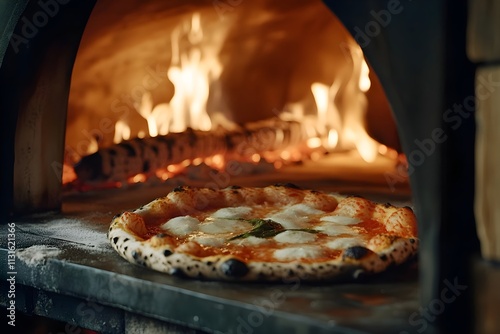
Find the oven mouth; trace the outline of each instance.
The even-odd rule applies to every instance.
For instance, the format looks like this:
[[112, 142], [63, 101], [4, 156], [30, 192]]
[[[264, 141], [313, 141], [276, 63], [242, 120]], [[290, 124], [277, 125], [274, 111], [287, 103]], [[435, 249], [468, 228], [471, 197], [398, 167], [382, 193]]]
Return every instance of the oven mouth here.
[[[156, 3], [128, 10], [103, 2], [96, 5], [85, 30], [75, 62], [70, 90], [63, 177], [64, 193], [113, 188], [129, 188], [135, 184], [170, 184], [213, 185], [215, 180], [229, 176], [236, 183], [265, 185], [280, 182], [296, 182], [305, 187], [314, 187], [326, 180], [321, 190], [340, 184], [340, 190], [409, 197], [410, 190], [405, 166], [391, 109], [378, 78], [365, 59], [361, 49], [342, 24], [320, 1], [307, 3], [273, 4], [267, 1], [256, 1], [241, 11], [237, 8], [227, 17], [213, 5], [183, 6]], [[226, 171], [228, 164], [237, 163], [244, 172], [235, 177]]]

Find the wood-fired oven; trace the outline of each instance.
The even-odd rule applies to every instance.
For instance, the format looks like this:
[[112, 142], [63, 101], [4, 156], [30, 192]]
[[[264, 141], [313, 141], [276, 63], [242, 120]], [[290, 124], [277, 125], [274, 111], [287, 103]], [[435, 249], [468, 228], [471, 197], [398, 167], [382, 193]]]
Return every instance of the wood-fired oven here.
[[[500, 7], [489, 1], [457, 1], [367, 0], [354, 3], [342, 0], [272, 2], [267, 0], [162, 1], [58, 0], [20, 0], [1, 4], [0, 81], [2, 120], [2, 220], [6, 222], [2, 237], [2, 285], [11, 293], [1, 299], [8, 311], [13, 299], [18, 318], [34, 315], [57, 320], [60, 330], [73, 333], [81, 327], [100, 332], [271, 332], [451, 332], [462, 331], [495, 332], [494, 310], [499, 298], [487, 290], [499, 271], [479, 260], [480, 244], [484, 259], [499, 260], [498, 238], [484, 239], [500, 230], [494, 206], [487, 199], [498, 192], [498, 173], [490, 170], [495, 154], [490, 153], [491, 127], [499, 117], [486, 116], [499, 96], [498, 40], [491, 36]], [[313, 286], [292, 281], [277, 285], [184, 281], [125, 264], [108, 246], [105, 233], [114, 213], [146, 203], [180, 184], [223, 188], [232, 184], [265, 185], [273, 182], [293, 182], [305, 187], [350, 193], [412, 205], [417, 213], [421, 243], [419, 260], [363, 283]], [[226, 167], [234, 160], [246, 171], [233, 176]], [[453, 301], [442, 300], [445, 289], [456, 291]], [[476, 18], [487, 12], [491, 14], [483, 22]]]

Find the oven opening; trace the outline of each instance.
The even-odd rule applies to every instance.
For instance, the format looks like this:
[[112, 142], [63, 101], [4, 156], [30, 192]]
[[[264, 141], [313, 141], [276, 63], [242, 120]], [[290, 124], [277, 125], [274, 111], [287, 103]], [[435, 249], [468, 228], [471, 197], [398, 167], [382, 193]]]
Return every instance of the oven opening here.
[[215, 4], [195, 5], [153, 2], [139, 6], [119, 5], [104, 1], [97, 3], [86, 27], [74, 65], [69, 100], [62, 182], [66, 194], [90, 190], [164, 184], [170, 186], [183, 184], [221, 188], [231, 185], [265, 185], [281, 182], [292, 182], [304, 187], [362, 194], [377, 194], [408, 198], [410, 194], [404, 156], [401, 152], [396, 126], [386, 97], [377, 76], [369, 66], [360, 47], [341, 23], [321, 1], [274, 4], [267, 1], [257, 1], [223, 10]]

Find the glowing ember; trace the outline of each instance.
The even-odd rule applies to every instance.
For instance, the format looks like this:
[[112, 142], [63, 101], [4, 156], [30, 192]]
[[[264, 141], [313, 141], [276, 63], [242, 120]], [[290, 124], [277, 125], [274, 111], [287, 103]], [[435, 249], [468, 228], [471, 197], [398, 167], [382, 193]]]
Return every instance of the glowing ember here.
[[261, 159], [260, 155], [256, 153], [251, 156], [251, 160], [255, 163], [258, 163]]
[[65, 163], [63, 164], [62, 183], [65, 184], [66, 184], [71, 182], [77, 179], [77, 176], [73, 168], [69, 165]]
[[141, 173], [134, 176], [127, 181], [130, 183], [136, 183], [145, 182], [147, 178], [147, 176], [146, 175]]

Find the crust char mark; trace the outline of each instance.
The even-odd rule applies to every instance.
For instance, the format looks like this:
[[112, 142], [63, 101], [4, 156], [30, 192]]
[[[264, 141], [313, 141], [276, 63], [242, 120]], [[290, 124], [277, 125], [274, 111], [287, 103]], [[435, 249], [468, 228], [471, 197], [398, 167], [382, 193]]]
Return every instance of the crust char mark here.
[[323, 262], [307, 264], [297, 261], [284, 263], [276, 262], [251, 262], [247, 264], [232, 256], [214, 256], [206, 258], [196, 258], [183, 253], [173, 253], [168, 247], [156, 248], [146, 244], [135, 241], [124, 235], [122, 230], [112, 229], [109, 237], [112, 245], [119, 254], [130, 262], [173, 275], [195, 278], [203, 278], [215, 280], [260, 281], [278, 281], [291, 278], [298, 278], [305, 281], [329, 281], [351, 279], [357, 279], [362, 274], [375, 274], [383, 271], [392, 265], [402, 263], [416, 254], [418, 247], [418, 240], [413, 238], [409, 239], [401, 238], [394, 240], [391, 246], [382, 251], [377, 253], [363, 247], [352, 247], [344, 250], [342, 256], [334, 260]]

